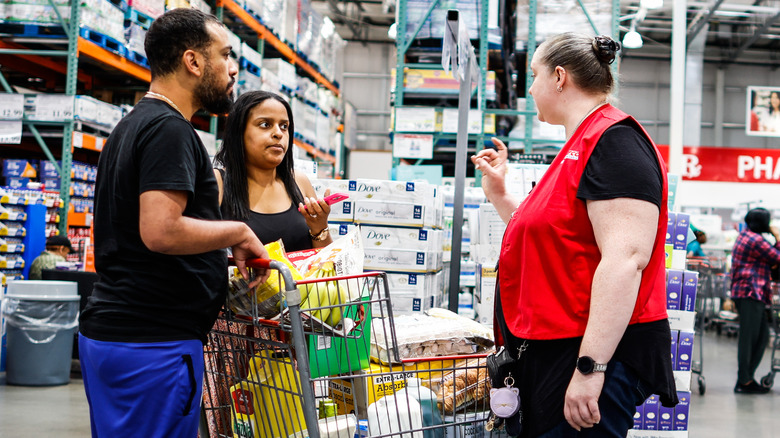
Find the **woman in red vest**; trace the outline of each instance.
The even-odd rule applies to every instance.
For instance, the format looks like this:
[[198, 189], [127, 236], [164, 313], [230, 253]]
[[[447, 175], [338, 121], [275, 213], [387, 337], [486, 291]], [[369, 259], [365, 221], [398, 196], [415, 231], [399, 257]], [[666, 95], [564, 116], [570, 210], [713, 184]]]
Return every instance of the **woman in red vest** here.
[[667, 218], [667, 183], [665, 166], [654, 143], [637, 121], [608, 103], [614, 81], [610, 66], [621, 46], [610, 38], [567, 33], [547, 39], [536, 51], [530, 66], [535, 79], [529, 91], [536, 103], [539, 121], [565, 126], [567, 141], [542, 178], [521, 205], [504, 187], [507, 151], [503, 143], [493, 138], [496, 149], [487, 149], [471, 159], [483, 173], [482, 188], [507, 225], [499, 261], [499, 288], [496, 299], [497, 336], [512, 351], [521, 351], [516, 373], [523, 411], [523, 437], [595, 436], [602, 437], [625, 437], [637, 407], [651, 394], [659, 394], [663, 406], [675, 406], [677, 399], [670, 358], [671, 336], [666, 309], [664, 244]]

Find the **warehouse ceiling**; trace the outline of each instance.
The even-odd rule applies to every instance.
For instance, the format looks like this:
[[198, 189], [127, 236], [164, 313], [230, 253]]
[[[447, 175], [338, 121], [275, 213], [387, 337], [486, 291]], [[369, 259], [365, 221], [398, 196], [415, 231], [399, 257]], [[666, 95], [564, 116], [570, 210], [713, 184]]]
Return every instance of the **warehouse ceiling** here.
[[[740, 63], [770, 65], [780, 65], [780, 0], [718, 0], [692, 1], [688, 0], [686, 10], [688, 43], [696, 36], [705, 37], [705, 61], [723, 64]], [[331, 18], [343, 38], [351, 41], [372, 42], [393, 42], [386, 33], [395, 19], [395, 0], [314, 0], [313, 4], [318, 12]], [[665, 0], [659, 9], [642, 8], [640, 0], [620, 0], [620, 23], [621, 37], [633, 26], [643, 39], [643, 48], [626, 50], [626, 56], [668, 58], [671, 52], [672, 32], [672, 6], [675, 0]], [[538, 0], [538, 8], [548, 10], [556, 4], [563, 6], [573, 13], [581, 13], [578, 0]], [[611, 0], [580, 0], [592, 16], [593, 10], [602, 11], [606, 8], [611, 8]], [[518, 10], [527, 9], [528, 0], [518, 0]]]

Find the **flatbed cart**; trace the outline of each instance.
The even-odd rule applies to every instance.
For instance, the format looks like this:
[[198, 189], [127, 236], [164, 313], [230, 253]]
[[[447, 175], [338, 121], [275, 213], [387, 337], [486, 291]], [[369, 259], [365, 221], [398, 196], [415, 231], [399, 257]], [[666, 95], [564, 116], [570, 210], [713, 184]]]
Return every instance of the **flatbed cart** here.
[[[417, 438], [452, 438], [498, 436], [498, 431], [486, 433], [483, 426], [489, 419], [489, 385], [485, 354], [400, 361], [386, 274], [377, 272], [294, 281], [286, 266], [275, 261], [257, 260], [248, 264], [253, 268], [273, 268], [283, 283], [282, 313], [273, 319], [262, 319], [254, 312], [240, 314], [233, 311], [229, 300], [210, 334], [204, 350], [206, 365], [202, 421], [199, 433], [200, 438], [317, 438], [390, 437]], [[300, 309], [302, 291], [306, 295], [318, 294], [320, 306]], [[370, 360], [381, 349], [384, 363]], [[375, 345], [380, 338], [385, 345]]]
[[759, 380], [761, 385], [770, 389], [773, 385], [776, 373], [780, 371], [780, 287], [780, 283], [772, 282], [772, 304], [768, 307], [769, 314], [770, 327], [773, 331], [771, 356], [770, 357], [770, 372]]

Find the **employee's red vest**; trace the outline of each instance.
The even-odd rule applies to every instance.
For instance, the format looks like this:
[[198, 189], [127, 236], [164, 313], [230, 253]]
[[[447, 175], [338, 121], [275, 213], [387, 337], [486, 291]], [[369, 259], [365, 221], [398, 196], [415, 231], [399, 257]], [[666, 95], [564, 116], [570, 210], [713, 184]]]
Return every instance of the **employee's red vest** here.
[[[499, 267], [501, 305], [509, 329], [517, 337], [528, 339], [556, 339], [583, 336], [588, 321], [591, 291], [594, 274], [601, 258], [584, 200], [577, 199], [578, 185], [591, 153], [605, 130], [630, 116], [608, 104], [587, 117], [568, 141], [530, 194], [517, 209], [510, 220], [503, 239]], [[663, 194], [653, 251], [649, 263], [643, 272], [637, 301], [629, 324], [655, 321], [667, 318], [665, 286], [665, 237], [667, 222], [667, 187], [666, 169], [657, 148], [653, 145], [663, 176]]]

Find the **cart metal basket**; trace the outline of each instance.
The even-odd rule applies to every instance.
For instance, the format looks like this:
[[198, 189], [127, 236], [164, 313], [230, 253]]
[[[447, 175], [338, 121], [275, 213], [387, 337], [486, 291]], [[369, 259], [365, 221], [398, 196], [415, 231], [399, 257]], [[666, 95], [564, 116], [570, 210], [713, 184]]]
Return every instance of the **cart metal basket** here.
[[[252, 262], [251, 267], [275, 269], [284, 287], [282, 314], [270, 320], [223, 311], [210, 334], [204, 352], [206, 363], [201, 437], [281, 438], [304, 437], [352, 438], [358, 436], [420, 438], [479, 438], [490, 435], [499, 437], [499, 431], [487, 432], [484, 427], [490, 414], [488, 397], [490, 389], [485, 354], [400, 360], [399, 356], [386, 275], [379, 272], [295, 281], [283, 264], [265, 260]], [[384, 364], [371, 359], [371, 344], [380, 338], [386, 345], [379, 346], [388, 353]], [[320, 307], [301, 308], [301, 291], [309, 295], [337, 297], [319, 300]]]

